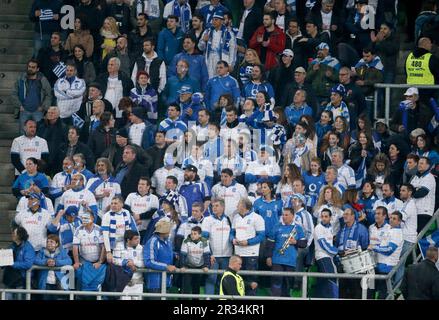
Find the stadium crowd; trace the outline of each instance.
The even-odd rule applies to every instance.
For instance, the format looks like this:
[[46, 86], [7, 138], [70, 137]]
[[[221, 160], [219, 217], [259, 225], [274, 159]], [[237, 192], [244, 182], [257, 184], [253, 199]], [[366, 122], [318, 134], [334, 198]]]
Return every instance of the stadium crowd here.
[[[405, 63], [408, 88], [392, 108], [391, 121], [374, 117], [374, 83], [395, 83], [399, 44], [395, 1], [339, 0], [226, 0], [222, 1], [160, 0], [34, 0], [29, 17], [35, 24], [34, 55], [14, 87], [13, 98], [21, 132], [11, 146], [11, 160], [17, 176], [11, 190], [19, 201], [13, 227], [14, 266], [8, 268], [8, 287], [24, 287], [24, 274], [33, 264], [52, 267], [74, 265], [79, 290], [103, 290], [136, 293], [161, 291], [161, 273], [140, 273], [138, 267], [168, 272], [167, 287], [176, 287], [183, 293], [219, 293], [217, 275], [171, 274], [177, 269], [226, 269], [231, 255], [240, 255], [243, 270], [344, 272], [339, 258], [359, 248], [373, 252], [377, 262], [375, 273], [387, 274], [397, 265], [401, 256], [414, 245], [419, 231], [429, 222], [438, 204], [437, 195], [439, 112], [437, 92], [417, 89], [414, 85], [439, 84], [438, 20], [435, 1], [425, 0], [415, 28], [415, 47]], [[323, 278], [317, 281], [314, 296], [330, 298], [360, 298], [361, 288], [358, 281]], [[268, 280], [244, 275], [246, 295], [255, 295], [261, 286], [269, 287], [272, 296], [289, 296], [302, 280], [277, 276]], [[60, 270], [35, 271], [35, 288], [46, 289], [67, 288]], [[74, 30], [63, 30], [60, 25], [62, 4], [75, 6]], [[375, 26], [364, 24], [372, 6], [375, 10]], [[375, 290], [379, 298], [386, 297], [386, 288], [378, 282]], [[384, 98], [378, 93], [378, 115], [384, 114]], [[395, 283], [403, 278], [404, 265], [395, 274]]]

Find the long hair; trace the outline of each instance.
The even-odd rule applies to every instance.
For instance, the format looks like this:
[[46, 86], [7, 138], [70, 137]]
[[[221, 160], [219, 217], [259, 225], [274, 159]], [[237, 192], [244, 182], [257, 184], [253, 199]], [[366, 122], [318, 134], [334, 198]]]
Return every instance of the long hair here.
[[390, 160], [386, 154], [382, 153], [378, 153], [374, 158], [371, 164], [370, 168], [368, 172], [370, 175], [375, 176], [379, 173], [378, 172], [376, 168], [376, 163], [379, 162], [384, 163], [385, 165], [384, 174], [386, 179], [390, 174], [391, 167], [391, 163]]
[[348, 204], [353, 205], [355, 202], [356, 204], [356, 200], [358, 193], [358, 192], [356, 189], [350, 188], [352, 189], [347, 189], [343, 194], [342, 198], [343, 204]]
[[325, 194], [326, 190], [331, 189], [332, 193], [332, 197], [331, 199], [332, 205], [336, 207], [341, 209], [342, 205], [342, 200], [339, 191], [334, 187], [330, 185], [326, 185], [321, 189], [319, 197], [317, 203], [315, 207], [316, 209], [326, 204], [325, 198]]
[[278, 114], [278, 118], [276, 122], [276, 123], [281, 125], [285, 127], [286, 129], [288, 125], [289, 125], [287, 119], [285, 115], [284, 108], [279, 106], [278, 106], [273, 109], [274, 114], [275, 113]]
[[[315, 162], [319, 165], [318, 174], [319, 175], [321, 175], [322, 174], [321, 159], [317, 157], [313, 157], [311, 160], [311, 162]], [[310, 175], [312, 175], [312, 173], [311, 168], [310, 168], [307, 173]]]
[[300, 122], [304, 122], [308, 125], [307, 130], [308, 137], [312, 140], [313, 140], [316, 135], [315, 124], [315, 122], [312, 116], [308, 115], [302, 115], [299, 120]]
[[[261, 63], [260, 59], [256, 51], [256, 50], [249, 48], [248, 48], [245, 53], [246, 54], [248, 53], [246, 52], [251, 52], [255, 58], [255, 62], [252, 64], [256, 65], [260, 65]], [[240, 65], [241, 66], [242, 66], [247, 63], [248, 63], [245, 59], [245, 57]]]
[[279, 182], [283, 185], [287, 184], [288, 182], [288, 178], [286, 175], [286, 168], [288, 168], [290, 172], [290, 180], [293, 181], [296, 179], [301, 179], [302, 177], [300, 170], [294, 163], [288, 163], [290, 164], [286, 164], [285, 169], [282, 175], [281, 182]]
[[[119, 36], [120, 34], [118, 26], [116, 21], [114, 17], [107, 17], [106, 19], [105, 17], [104, 23], [102, 24], [105, 24], [105, 21], [108, 21], [110, 25], [110, 32], [114, 35]], [[104, 30], [104, 25], [102, 25], [101, 30], [100, 28], [101, 35]]]
[[102, 158], [97, 159], [95, 166], [95, 171], [97, 174], [97, 166], [99, 162], [101, 162], [105, 164], [107, 171], [107, 173], [110, 177], [113, 174], [114, 170], [112, 165], [109, 159], [104, 157], [100, 157]]

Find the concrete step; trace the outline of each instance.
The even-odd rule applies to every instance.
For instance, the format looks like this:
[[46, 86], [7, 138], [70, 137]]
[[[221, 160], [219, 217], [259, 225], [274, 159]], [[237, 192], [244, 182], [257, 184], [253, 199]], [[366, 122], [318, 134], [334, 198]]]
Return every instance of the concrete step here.
[[2, 58], [0, 58], [0, 63], [2, 63], [0, 69], [3, 71], [13, 72], [17, 72], [21, 73], [26, 71], [26, 64], [27, 58], [25, 62], [9, 63], [7, 63], [2, 61]]
[[[6, 147], [10, 148], [12, 144], [12, 140], [10, 139], [0, 139], [0, 147]], [[0, 195], [2, 193], [1, 189], [0, 191]]]
[[[14, 170], [2, 170], [2, 165], [7, 165], [5, 164], [0, 164], [0, 169], [2, 173], [0, 176], [0, 185], [5, 186], [10, 186], [9, 188], [11, 187], [15, 177], [14, 172]], [[11, 188], [10, 191], [8, 192], [11, 192]], [[11, 167], [13, 166], [11, 165], [10, 165]]]
[[0, 31], [0, 39], [15, 39], [32, 40], [33, 38], [34, 32], [31, 30], [14, 30], [7, 28], [1, 28]]
[[7, 210], [15, 210], [18, 203], [16, 197], [11, 194], [0, 194], [0, 209], [1, 207], [2, 211]]
[[26, 64], [30, 57], [29, 55], [19, 54], [20, 55], [10, 54], [3, 54], [1, 55], [0, 56], [0, 62], [1, 62], [3, 66], [2, 69], [5, 65], [6, 64], [14, 64], [20, 65], [22, 71], [24, 68], [22, 66]]
[[[0, 241], [0, 247], [1, 249], [5, 249], [10, 247], [11, 241]], [[3, 278], [3, 271], [4, 270], [0, 269], [0, 277]], [[2, 282], [0, 285], [0, 288], [4, 288], [4, 286]]]
[[[3, 18], [7, 16], [0, 15], [0, 29], [5, 30], [23, 30], [32, 31], [33, 33], [34, 27], [34, 23], [30, 22], [25, 16], [25, 20], [23, 21], [11, 19], [10, 21], [7, 21]], [[19, 17], [21, 16], [16, 16]]]
[[[11, 186], [1, 186], [0, 184], [0, 192], [3, 193], [12, 193], [11, 188], [12, 184]], [[0, 162], [0, 166], [2, 165]], [[13, 170], [12, 168], [11, 170]]]
[[15, 83], [18, 78], [22, 73], [22, 71], [3, 71], [2, 66], [0, 66], [0, 89], [7, 89], [12, 90], [13, 87]]
[[1, 13], [0, 11], [0, 22], [3, 23], [27, 23], [31, 25], [33, 25], [33, 24], [29, 19], [27, 14], [29, 14], [27, 12], [23, 12], [23, 14], [9, 14]]
[[[29, 39], [24, 39], [26, 40], [20, 39], [0, 39], [0, 48], [9, 48], [13, 47], [22, 48], [33, 48], [33, 40]], [[9, 52], [9, 50], [6, 51]]]
[[[10, 163], [10, 149], [11, 145], [7, 146], [0, 146], [0, 163]], [[1, 201], [1, 193], [0, 195], [0, 203]], [[2, 120], [1, 118], [0, 120]]]
[[0, 104], [0, 115], [5, 114], [12, 114], [13, 116], [14, 110], [14, 106], [11, 104]]
[[20, 45], [10, 46], [7, 43], [5, 44], [0, 45], [0, 57], [1, 59], [2, 55], [8, 54], [13, 55], [24, 55], [29, 57], [30, 58], [32, 56], [33, 52], [33, 44], [29, 46], [24, 46]]
[[5, 1], [10, 1], [10, 3], [5, 3], [4, 4], [5, 0], [2, 0], [2, 2], [0, 5], [0, 9], [3, 15], [15, 15], [28, 14], [31, 7], [32, 3], [31, 1], [23, 0], [7, 0]]

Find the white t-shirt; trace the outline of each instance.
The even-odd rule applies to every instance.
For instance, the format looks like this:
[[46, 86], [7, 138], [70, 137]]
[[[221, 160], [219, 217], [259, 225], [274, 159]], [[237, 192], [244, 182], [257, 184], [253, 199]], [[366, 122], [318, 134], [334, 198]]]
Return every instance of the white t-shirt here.
[[[136, 192], [129, 194], [125, 200], [125, 204], [129, 206], [133, 214], [139, 214], [143, 213], [152, 209], [159, 209], [159, 200], [157, 196], [153, 194], [150, 194], [143, 196]], [[146, 230], [151, 220], [152, 219], [142, 220], [141, 224], [137, 226], [139, 231]]]
[[98, 261], [100, 256], [103, 240], [102, 232], [100, 226], [94, 225], [92, 230], [88, 231], [83, 225], [77, 228], [74, 234], [73, 241], [73, 245], [79, 246], [79, 254], [80, 262], [86, 261], [94, 263]]
[[136, 124], [132, 124], [129, 129], [129, 137], [131, 144], [134, 144], [141, 147], [142, 145], [142, 140], [143, 134], [145, 130], [145, 123], [141, 122], [143, 123]]
[[[236, 214], [233, 220], [232, 224], [232, 228], [236, 230], [235, 238], [240, 241], [250, 239], [255, 237], [257, 232], [265, 232], [265, 222], [263, 218], [258, 214], [254, 212], [249, 213], [251, 214], [246, 214], [243, 218], [240, 214]], [[254, 257], [259, 255], [259, 251], [260, 243], [246, 246], [235, 245], [235, 254], [239, 255], [243, 257]]]
[[231, 219], [233, 219], [237, 209], [238, 202], [243, 198], [247, 198], [247, 189], [241, 184], [235, 182], [227, 187], [219, 183], [212, 187], [212, 198], [220, 198], [224, 200], [225, 204], [225, 214]]
[[110, 78], [109, 76], [107, 84], [107, 90], [104, 98], [108, 100], [112, 105], [114, 110], [116, 110], [116, 118], [121, 118], [122, 116], [122, 112], [118, 107], [120, 101], [123, 96], [123, 90], [122, 81], [117, 78]]
[[[32, 138], [29, 138], [23, 135], [14, 139], [10, 150], [11, 154], [19, 154], [21, 163], [25, 166], [25, 163], [28, 158], [33, 157], [39, 160], [41, 159], [42, 154], [48, 154], [49, 152], [47, 142], [46, 140], [40, 137], [36, 136]], [[15, 174], [18, 175], [21, 173], [15, 170]]]

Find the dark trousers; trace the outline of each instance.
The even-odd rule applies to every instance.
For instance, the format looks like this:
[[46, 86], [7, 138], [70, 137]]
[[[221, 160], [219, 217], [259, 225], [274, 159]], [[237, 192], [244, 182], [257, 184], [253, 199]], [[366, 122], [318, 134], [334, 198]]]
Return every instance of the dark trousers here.
[[[200, 288], [203, 284], [204, 286], [205, 279], [205, 275], [201, 274], [186, 274], [182, 275], [182, 293], [193, 294], [199, 294], [200, 292]], [[192, 268], [194, 267], [189, 267]], [[188, 298], [183, 298], [186, 299]]]
[[[241, 257], [242, 259], [242, 266], [241, 270], [258, 270], [258, 257]], [[246, 295], [252, 296], [256, 296], [257, 288], [252, 290], [250, 286], [246, 288]], [[248, 283], [257, 282], [257, 277], [255, 276], [248, 276], [246, 280], [247, 280]]]
[[421, 232], [424, 227], [425, 227], [432, 217], [433, 216], [422, 214], [418, 214], [417, 217], [417, 231], [418, 233]]
[[339, 279], [340, 293], [340, 298], [347, 299], [361, 299], [362, 293], [361, 284], [360, 279]]
[[[280, 276], [279, 277], [273, 276], [271, 283], [271, 294], [274, 296], [290, 297], [290, 291], [294, 285], [294, 277], [290, 277]], [[272, 271], [276, 271], [281, 272], [283, 271], [288, 272], [293, 272], [297, 269], [292, 266], [273, 264], [272, 267]]]
[[[317, 292], [316, 297], [323, 298], [339, 298], [339, 289], [337, 284], [337, 280], [334, 278], [317, 278]], [[316, 261], [318, 270], [318, 272], [323, 273], [336, 273], [335, 265], [330, 257], [326, 257]]]

